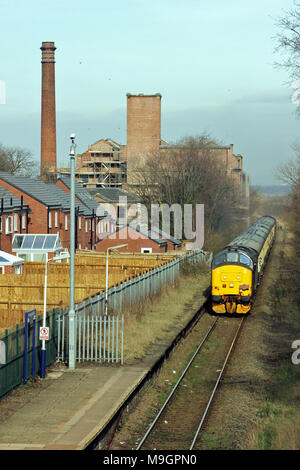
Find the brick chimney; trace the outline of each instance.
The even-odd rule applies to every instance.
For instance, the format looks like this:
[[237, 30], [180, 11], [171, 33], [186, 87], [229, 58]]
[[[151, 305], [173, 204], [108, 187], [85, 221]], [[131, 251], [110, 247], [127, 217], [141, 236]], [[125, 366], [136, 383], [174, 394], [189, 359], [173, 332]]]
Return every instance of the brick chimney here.
[[127, 144], [126, 148], [127, 162], [127, 184], [136, 184], [135, 177], [135, 168], [143, 167], [143, 157], [153, 154], [157, 154], [159, 152], [161, 137], [161, 94], [147, 95], [142, 94], [134, 95], [127, 93]]
[[52, 172], [56, 172], [56, 121], [55, 98], [55, 52], [56, 48], [54, 42], [42, 42], [42, 47], [40, 48], [42, 52], [42, 84], [41, 107], [41, 177], [44, 169]]

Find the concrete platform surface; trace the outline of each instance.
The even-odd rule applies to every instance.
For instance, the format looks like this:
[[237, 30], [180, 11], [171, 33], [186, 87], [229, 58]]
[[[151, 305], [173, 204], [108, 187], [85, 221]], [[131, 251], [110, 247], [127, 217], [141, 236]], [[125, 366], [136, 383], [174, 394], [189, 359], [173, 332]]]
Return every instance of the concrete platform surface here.
[[80, 366], [73, 370], [65, 368], [48, 374], [45, 380], [49, 381], [46, 387], [37, 391], [32, 399], [23, 403], [21, 399], [19, 409], [0, 422], [0, 450], [83, 450], [107, 424], [119, 408], [126, 400], [148, 372], [149, 368], [145, 364], [115, 367], [102, 365], [91, 364], [91, 366]]

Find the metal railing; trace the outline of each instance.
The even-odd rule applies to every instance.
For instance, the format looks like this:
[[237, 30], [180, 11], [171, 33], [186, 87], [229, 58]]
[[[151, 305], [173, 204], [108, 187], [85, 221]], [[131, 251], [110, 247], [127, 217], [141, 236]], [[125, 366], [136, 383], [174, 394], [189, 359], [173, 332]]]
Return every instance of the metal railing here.
[[[201, 250], [195, 250], [160, 267], [152, 269], [146, 273], [108, 289], [108, 316], [105, 315], [105, 291], [99, 294], [89, 298], [80, 303], [75, 305], [77, 346], [76, 361], [123, 362], [124, 320], [123, 314], [126, 309], [160, 292], [163, 287], [170, 283], [174, 284], [183, 262], [190, 262], [195, 263], [199, 261], [209, 262], [206, 253]], [[58, 326], [57, 349], [57, 361], [66, 361], [68, 348], [68, 309], [57, 315]]]

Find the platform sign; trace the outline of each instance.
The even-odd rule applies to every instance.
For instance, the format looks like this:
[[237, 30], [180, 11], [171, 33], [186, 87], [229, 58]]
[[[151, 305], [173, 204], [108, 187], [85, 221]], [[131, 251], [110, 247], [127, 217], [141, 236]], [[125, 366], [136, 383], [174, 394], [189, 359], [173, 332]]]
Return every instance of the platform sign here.
[[25, 335], [24, 356], [24, 368], [23, 383], [26, 384], [27, 382], [27, 367], [28, 345], [28, 326], [32, 320], [33, 322], [33, 332], [32, 353], [32, 377], [36, 376], [35, 375], [35, 351], [36, 329], [36, 309], [35, 309], [25, 312]]
[[40, 330], [40, 338], [41, 342], [43, 340], [49, 340], [49, 327], [41, 327]]

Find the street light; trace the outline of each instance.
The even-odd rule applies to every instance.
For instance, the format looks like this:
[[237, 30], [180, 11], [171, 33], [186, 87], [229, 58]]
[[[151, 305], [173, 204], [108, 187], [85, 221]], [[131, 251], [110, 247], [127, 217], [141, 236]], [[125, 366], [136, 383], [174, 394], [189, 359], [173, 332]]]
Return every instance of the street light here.
[[70, 161], [70, 297], [69, 320], [69, 369], [75, 369], [76, 351], [76, 342], [75, 303], [75, 147], [76, 149], [75, 140], [75, 133], [70, 135], [71, 142], [70, 155], [69, 153]]
[[[60, 261], [64, 259], [68, 259], [70, 257], [69, 253], [62, 253], [61, 255], [57, 255], [45, 261], [45, 271], [44, 292], [44, 299], [43, 320], [42, 327], [45, 328], [46, 326], [46, 321], [47, 299], [47, 273], [48, 263], [51, 261]], [[41, 367], [40, 378], [45, 378], [46, 362], [46, 340], [44, 339], [42, 340], [41, 357]]]
[[108, 264], [109, 254], [109, 250], [116, 250], [120, 248], [128, 246], [128, 244], [123, 244], [116, 246], [107, 248], [106, 263], [106, 285], [105, 304], [105, 315], [107, 315], [108, 303]]

